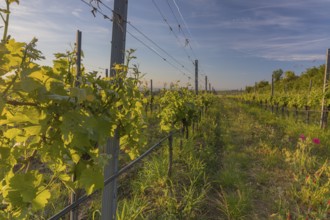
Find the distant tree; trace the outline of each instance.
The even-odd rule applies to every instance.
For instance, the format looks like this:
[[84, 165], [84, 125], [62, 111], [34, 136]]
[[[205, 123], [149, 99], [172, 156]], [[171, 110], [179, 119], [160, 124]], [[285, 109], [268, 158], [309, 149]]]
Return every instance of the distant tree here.
[[309, 68], [307, 69], [306, 72], [303, 73], [302, 76], [308, 76], [306, 77], [311, 78], [317, 75], [319, 71], [319, 68], [318, 68], [314, 66], [315, 67]]
[[247, 86], [246, 85], [245, 90], [247, 93], [252, 93], [250, 92], [254, 91], [254, 86]]
[[264, 80], [261, 81], [257, 83], [257, 88], [259, 88], [260, 89], [265, 87], [269, 85], [269, 82]]
[[324, 74], [325, 70], [325, 66], [324, 64], [317, 67], [314, 67], [316, 66], [306, 69], [301, 75], [301, 81], [305, 86], [306, 89], [307, 87], [308, 89], [309, 85], [311, 79], [313, 83], [313, 87], [318, 87], [323, 86]]
[[298, 76], [296, 76], [296, 74], [292, 71], [289, 70], [284, 73], [284, 78], [286, 81], [290, 81], [298, 78]]
[[279, 81], [282, 77], [283, 73], [283, 70], [281, 69], [276, 69], [278, 70], [274, 70], [272, 74], [272, 76], [274, 80], [274, 82], [275, 82]]

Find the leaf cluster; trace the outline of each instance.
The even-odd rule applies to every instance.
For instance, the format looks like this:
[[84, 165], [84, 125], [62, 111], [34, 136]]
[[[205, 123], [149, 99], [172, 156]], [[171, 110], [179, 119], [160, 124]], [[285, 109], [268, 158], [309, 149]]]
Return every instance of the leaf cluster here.
[[[72, 191], [82, 188], [89, 194], [95, 190], [103, 187], [103, 168], [109, 159], [103, 148], [108, 138], [114, 135], [116, 128], [121, 137], [125, 151], [132, 159], [138, 155], [138, 147], [141, 143], [140, 134], [144, 124], [142, 113], [144, 98], [139, 89], [139, 71], [135, 68], [129, 69], [130, 57], [125, 64], [117, 65], [114, 69], [116, 73], [114, 77], [102, 78], [95, 72], [88, 73], [82, 68], [81, 74], [77, 76], [75, 67], [76, 53], [70, 52], [55, 54], [55, 59], [52, 67], [40, 66], [35, 61], [43, 58], [41, 52], [36, 49], [36, 38], [27, 44], [11, 39], [0, 47], [0, 173], [1, 185], [0, 196], [2, 203], [0, 211], [0, 218], [9, 219], [24, 219], [31, 214], [43, 209], [48, 205], [54, 202], [56, 197], [55, 185], [62, 184]], [[128, 76], [129, 72], [133, 70], [132, 77]], [[70, 178], [74, 173], [75, 179]]]
[[180, 129], [182, 125], [184, 127], [189, 126], [200, 119], [200, 115], [203, 109], [208, 107], [211, 103], [211, 97], [207, 93], [196, 97], [195, 93], [187, 88], [181, 88], [175, 83], [170, 90], [165, 90], [159, 99], [159, 105], [162, 110], [159, 114], [161, 130], [168, 132], [174, 130]]

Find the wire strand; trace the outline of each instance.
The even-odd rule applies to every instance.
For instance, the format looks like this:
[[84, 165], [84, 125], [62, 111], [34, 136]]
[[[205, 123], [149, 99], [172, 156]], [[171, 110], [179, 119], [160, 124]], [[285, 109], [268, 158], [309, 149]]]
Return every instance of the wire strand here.
[[[162, 60], [166, 62], [171, 66], [180, 72], [190, 80], [191, 80], [191, 76], [190, 78], [187, 73], [180, 69], [175, 65], [169, 61], [164, 57], [155, 49], [151, 47], [142, 40], [140, 39], [129, 31], [127, 30], [126, 30], [128, 34], [147, 48], [161, 58]], [[101, 10], [98, 6], [96, 7], [90, 3], [89, 3], [84, 0], [80, 0], [87, 5], [92, 8], [92, 13], [95, 17], [97, 12], [101, 14], [104, 18], [109, 20], [109, 21], [113, 22], [113, 19], [110, 19], [110, 17], [101, 11]], [[114, 13], [116, 13], [113, 9], [105, 4], [100, 0], [97, 0], [97, 2], [101, 4], [109, 10], [113, 12]], [[134, 26], [135, 27], [134, 29], [144, 36], [147, 37], [147, 36], [140, 31]], [[128, 24], [132, 27], [133, 27], [133, 25], [129, 23], [131, 22], [124, 21]], [[169, 54], [164, 50], [162, 48], [163, 52], [165, 51], [168, 56]], [[179, 63], [181, 67], [185, 67], [183, 65]], [[156, 46], [160, 48], [156, 43], [155, 44]], [[176, 60], [174, 57], [172, 58]], [[170, 57], [172, 57], [171, 54]], [[149, 39], [152, 41], [150, 38]]]
[[[189, 74], [193, 75], [186, 67], [170, 54], [158, 45], [158, 44], [145, 34], [139, 29], [129, 21], [125, 21], [126, 23], [134, 29], [140, 34], [148, 40], [154, 45], [168, 56], [181, 67], [186, 70]], [[116, 13], [113, 9], [104, 3], [100, 0], [96, 0], [106, 8], [114, 13]], [[146, 45], [145, 43], [142, 44]], [[153, 50], [155, 51], [154, 48]]]
[[[195, 58], [196, 59], [197, 59], [193, 49], [190, 42], [189, 37], [188, 38], [185, 32], [183, 27], [182, 29], [182, 26], [179, 21], [179, 20], [175, 14], [173, 9], [170, 3], [169, 4], [169, 0], [166, 0], [167, 4], [169, 7], [171, 12], [177, 23], [179, 30], [181, 30], [183, 35], [184, 35], [185, 41], [185, 46], [189, 46], [189, 47], [193, 54]], [[183, 17], [179, 9], [178, 10], [178, 5], [175, 5], [180, 15], [182, 21], [185, 22], [182, 18]], [[189, 28], [188, 30], [187, 25], [184, 25], [188, 31], [189, 33]], [[173, 0], [174, 4], [176, 3]]]
[[[175, 5], [180, 16], [182, 20], [184, 25], [188, 32], [190, 36], [190, 39], [192, 39], [192, 35], [184, 18], [178, 5], [175, 0], [173, 0], [174, 5]], [[197, 59], [197, 57], [189, 41], [189, 44], [190, 48], [196, 59]]]
[[188, 69], [186, 69], [186, 67], [170, 54], [162, 48], [155, 42], [146, 35], [135, 26], [130, 23], [132, 22], [127, 22], [129, 25], [139, 33], [153, 44], [159, 49], [163, 52], [168, 56], [175, 62], [179, 65], [189, 73], [192, 75]]
[[[172, 27], [169, 23], [168, 20], [163, 13], [158, 5], [155, 1], [156, 0], [152, 0], [152, 1], [158, 12], [161, 16], [163, 20], [167, 25], [174, 36], [179, 44], [180, 45], [183, 43], [180, 40], [178, 36], [174, 31]], [[184, 45], [183, 44], [183, 49], [188, 58], [188, 60], [190, 60], [194, 65], [194, 61], [193, 60], [187, 51]]]

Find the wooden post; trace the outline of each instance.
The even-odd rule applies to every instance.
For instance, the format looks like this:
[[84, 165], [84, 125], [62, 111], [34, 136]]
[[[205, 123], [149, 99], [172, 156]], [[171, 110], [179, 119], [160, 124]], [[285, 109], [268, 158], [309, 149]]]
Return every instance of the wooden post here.
[[154, 100], [153, 93], [153, 81], [151, 78], [150, 83], [150, 97], [151, 95], [150, 100], [150, 105], [151, 115], [153, 111], [153, 98]]
[[109, 73], [107, 68], [105, 71], [105, 76], [108, 77], [109, 77]]
[[275, 96], [274, 95], [274, 79], [272, 75], [271, 84], [271, 97]]
[[[123, 64], [125, 60], [126, 29], [127, 16], [128, 6], [128, 0], [114, 0], [113, 20], [112, 35], [111, 58], [110, 65], [110, 76], [115, 76], [116, 72], [113, 68], [115, 64]], [[117, 198], [117, 180], [115, 180], [108, 185], [104, 187], [102, 197], [102, 220], [116, 220]], [[118, 172], [119, 148], [119, 132], [117, 129], [114, 136], [108, 139], [105, 152], [112, 157], [109, 162], [105, 167], [104, 172], [104, 178], [106, 179]]]
[[198, 60], [195, 60], [195, 92], [197, 96], [198, 94]]
[[298, 119], [298, 106], [294, 106], [295, 110], [295, 120], [297, 123]]
[[205, 91], [207, 94], [207, 86], [208, 80], [207, 76], [205, 76]]
[[[271, 99], [273, 103], [274, 89], [274, 78], [272, 74], [271, 85]], [[271, 110], [273, 114], [274, 111], [274, 106], [271, 102]]]
[[184, 126], [182, 125], [180, 133], [180, 150], [182, 150], [183, 146], [184, 131]]
[[327, 102], [326, 104], [325, 95], [328, 90], [328, 88], [327, 88], [330, 72], [330, 49], [327, 50], [326, 61], [325, 68], [324, 79], [323, 92], [323, 96], [321, 112], [321, 117], [320, 126], [322, 129], [326, 128], [327, 124], [327, 115], [328, 117], [327, 107], [326, 107], [328, 103]]
[[[80, 83], [81, 75], [81, 48], [82, 32], [78, 30], [77, 29], [76, 38], [76, 49], [76, 72], [75, 87], [79, 87]], [[81, 191], [77, 189], [76, 192], [71, 192], [70, 199], [70, 203], [73, 204], [79, 197], [80, 195], [79, 191]], [[79, 215], [78, 208], [76, 208], [70, 212], [70, 220], [78, 220]], [[75, 181], [76, 179], [76, 174], [74, 173], [72, 177], [72, 180]]]
[[[310, 118], [310, 105], [309, 107], [307, 102], [305, 107], [306, 113], [306, 123], [309, 124]], [[312, 88], [312, 79], [310, 79], [309, 88], [308, 95], [308, 99], [310, 99], [310, 95]]]
[[169, 139], [169, 154], [168, 169], [168, 178], [171, 178], [172, 174], [172, 170], [173, 158], [173, 134], [170, 134], [168, 141]]
[[81, 72], [81, 48], [82, 32], [78, 30], [77, 29], [76, 40], [76, 71], [76, 78], [75, 85], [77, 88], [80, 84]]

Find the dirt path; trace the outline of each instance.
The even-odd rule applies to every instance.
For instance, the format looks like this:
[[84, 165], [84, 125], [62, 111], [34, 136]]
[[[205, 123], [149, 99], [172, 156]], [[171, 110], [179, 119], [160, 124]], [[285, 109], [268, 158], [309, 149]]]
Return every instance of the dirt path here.
[[217, 201], [217, 208], [222, 211], [222, 216], [218, 219], [269, 219], [277, 216], [282, 195], [288, 186], [286, 179], [290, 175], [286, 168], [278, 145], [283, 145], [283, 140], [279, 141], [284, 135], [279, 129], [259, 122], [257, 116], [247, 112], [244, 108], [236, 103], [230, 101], [226, 101], [221, 110], [221, 137], [223, 145], [222, 167], [216, 179], [219, 193]]

